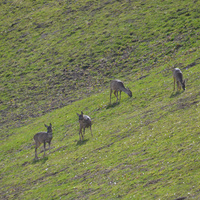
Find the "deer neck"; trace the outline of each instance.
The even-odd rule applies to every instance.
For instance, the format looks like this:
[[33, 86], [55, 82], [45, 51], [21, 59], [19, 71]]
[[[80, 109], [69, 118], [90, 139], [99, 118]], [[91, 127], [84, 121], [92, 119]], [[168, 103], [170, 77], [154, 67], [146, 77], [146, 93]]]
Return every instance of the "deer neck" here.
[[52, 138], [53, 137], [52, 132], [47, 132], [49, 138]]
[[121, 90], [127, 94], [128, 94], [129, 90], [124, 87], [121, 87]]

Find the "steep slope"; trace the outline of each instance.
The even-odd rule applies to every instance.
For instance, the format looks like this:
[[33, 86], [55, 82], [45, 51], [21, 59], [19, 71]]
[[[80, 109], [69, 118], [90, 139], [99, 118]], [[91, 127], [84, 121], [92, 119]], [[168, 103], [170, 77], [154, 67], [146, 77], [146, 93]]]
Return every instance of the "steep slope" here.
[[[175, 199], [181, 197], [189, 199], [199, 199], [199, 143], [199, 126], [200, 112], [199, 108], [200, 98], [200, 92], [199, 65], [184, 71], [185, 77], [189, 78], [187, 87], [185, 92], [172, 92], [173, 84], [171, 73], [163, 73], [164, 67], [157, 68], [147, 77], [126, 85], [133, 90], [133, 97], [129, 98], [126, 94], [122, 93], [122, 99], [120, 103], [109, 106], [109, 90], [103, 92], [73, 103], [61, 109], [56, 110], [37, 119], [30, 125], [10, 130], [1, 142], [1, 179], [0, 183], [2, 199], [91, 199], [129, 199]], [[50, 122], [53, 126], [53, 136], [51, 153], [42, 159], [43, 151], [39, 152], [39, 161], [34, 161], [34, 149], [33, 134], [46, 129], [43, 124]], [[85, 140], [80, 143], [78, 133], [79, 127], [76, 113], [82, 111], [93, 119], [93, 137], [91, 137], [90, 131], [86, 130]]]
[[[195, 65], [199, 62], [195, 56], [199, 48], [199, 10], [198, 1], [178, 1], [171, 3], [171, 1], [110, 1], [106, 0], [100, 1], [81, 1], [77, 2], [60, 0], [61, 1], [42, 1], [16, 0], [0, 2], [1, 18], [0, 22], [1, 30], [0, 34], [1, 84], [1, 125], [6, 126], [20, 126], [23, 122], [27, 123], [33, 117], [40, 116], [52, 110], [66, 105], [74, 101], [96, 92], [107, 85], [112, 77], [126, 77], [130, 75], [145, 76], [151, 68], [165, 65], [167, 70], [174, 66], [186, 67], [191, 64]], [[184, 57], [191, 57], [187, 62]]]

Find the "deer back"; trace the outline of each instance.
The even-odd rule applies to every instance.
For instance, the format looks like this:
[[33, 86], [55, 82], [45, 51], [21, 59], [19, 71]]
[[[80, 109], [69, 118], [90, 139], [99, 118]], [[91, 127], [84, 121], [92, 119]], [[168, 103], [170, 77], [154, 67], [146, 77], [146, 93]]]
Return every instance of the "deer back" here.
[[122, 81], [115, 79], [117, 80], [112, 80], [110, 84], [110, 88], [113, 90], [118, 91], [123, 91], [123, 89], [125, 89], [124, 85]]
[[80, 127], [82, 128], [86, 128], [90, 126], [91, 126], [91, 118], [89, 116], [85, 115], [84, 116], [82, 111], [80, 115], [77, 113], [77, 114], [79, 118]]
[[83, 121], [82, 121], [84, 126], [87, 128], [87, 127], [91, 126], [91, 118], [89, 116], [85, 115], [83, 115]]
[[183, 80], [183, 75], [180, 69], [179, 68], [175, 68], [173, 71], [173, 76], [176, 80], [181, 82], [182, 84]]
[[185, 80], [183, 80], [183, 75], [180, 69], [179, 68], [175, 68], [173, 71], [173, 76], [176, 80], [176, 81], [181, 83], [183, 90], [185, 90]]
[[34, 137], [34, 140], [40, 142], [38, 143], [49, 142], [51, 141], [53, 137], [52, 134], [50, 134], [46, 132], [41, 132], [37, 133]]
[[51, 142], [52, 138], [53, 138], [52, 131], [52, 126], [50, 122], [50, 126], [45, 125], [46, 129], [47, 127], [47, 132], [38, 132], [38, 133], [34, 135], [34, 140], [37, 142], [42, 143], [47, 142]]

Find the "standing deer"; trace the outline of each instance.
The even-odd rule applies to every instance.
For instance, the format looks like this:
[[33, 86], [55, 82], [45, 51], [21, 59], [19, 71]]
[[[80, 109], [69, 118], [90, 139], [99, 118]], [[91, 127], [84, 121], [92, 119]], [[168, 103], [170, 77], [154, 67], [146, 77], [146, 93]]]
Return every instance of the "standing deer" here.
[[174, 91], [175, 89], [175, 81], [177, 84], [177, 90], [180, 90], [182, 85], [182, 89], [185, 90], [185, 80], [183, 80], [183, 75], [180, 69], [179, 68], [175, 68], [173, 71], [174, 86]]
[[44, 144], [44, 154], [43, 158], [45, 156], [45, 152], [46, 142], [49, 143], [49, 154], [50, 152], [50, 147], [51, 141], [53, 137], [52, 132], [52, 126], [50, 122], [50, 126], [45, 125], [46, 129], [47, 127], [47, 132], [40, 132], [34, 135], [35, 145], [36, 145], [35, 148], [35, 159], [38, 159], [37, 153], [37, 149], [43, 142]]
[[[79, 130], [79, 135], [80, 141], [82, 141], [84, 137], [85, 132], [85, 128], [86, 128], [90, 127], [91, 135], [93, 136], [91, 128], [92, 123], [91, 122], [91, 118], [89, 116], [85, 115], [84, 116], [82, 110], [80, 116], [77, 112], [77, 114], [79, 118], [80, 129]], [[83, 128], [83, 132], [82, 134], [82, 130]]]
[[121, 91], [125, 92], [127, 94], [131, 97], [132, 97], [132, 93], [129, 89], [128, 87], [127, 90], [124, 86], [123, 82], [119, 80], [115, 79], [117, 80], [112, 80], [110, 84], [110, 105], [111, 103], [111, 97], [113, 89], [114, 91], [114, 95], [115, 95], [117, 99], [116, 103], [118, 100], [118, 90], [120, 93], [120, 101], [121, 99]]

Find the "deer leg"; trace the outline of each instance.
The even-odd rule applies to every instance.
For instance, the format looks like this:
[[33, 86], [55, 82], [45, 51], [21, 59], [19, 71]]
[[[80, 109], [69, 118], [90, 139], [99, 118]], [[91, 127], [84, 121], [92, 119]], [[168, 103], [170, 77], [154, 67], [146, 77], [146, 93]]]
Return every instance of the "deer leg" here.
[[181, 90], [181, 83], [179, 81], [179, 90]]
[[80, 132], [80, 141], [83, 141], [83, 130], [82, 132], [83, 129], [81, 127]]
[[49, 155], [50, 153], [50, 143], [52, 142], [49, 142]]
[[84, 140], [85, 128], [83, 128], [82, 137], [82, 142]]
[[45, 157], [45, 154], [46, 142], [44, 142], [44, 153], [43, 157]]
[[81, 133], [79, 131], [79, 139], [81, 142]]
[[114, 94], [117, 99], [117, 91], [114, 91]]
[[110, 103], [111, 105], [111, 101], [112, 89], [110, 89]]
[[178, 80], [177, 82], [177, 89], [179, 92], [180, 89], [180, 85]]
[[175, 89], [175, 78], [173, 76], [174, 82], [174, 91]]
[[118, 101], [119, 100], [118, 97], [118, 91], [116, 92], [117, 96], [116, 94], [117, 100]]
[[80, 127], [79, 134], [79, 138], [81, 142], [81, 136], [82, 132], [81, 134], [81, 129]]
[[35, 159], [38, 159], [37, 152], [37, 147], [35, 147]]
[[37, 153], [37, 149], [40, 145], [37, 141], [36, 143], [35, 146], [36, 144], [35, 149], [35, 159], [38, 159]]
[[117, 99], [117, 97], [116, 90], [115, 92], [114, 90], [114, 94]]

